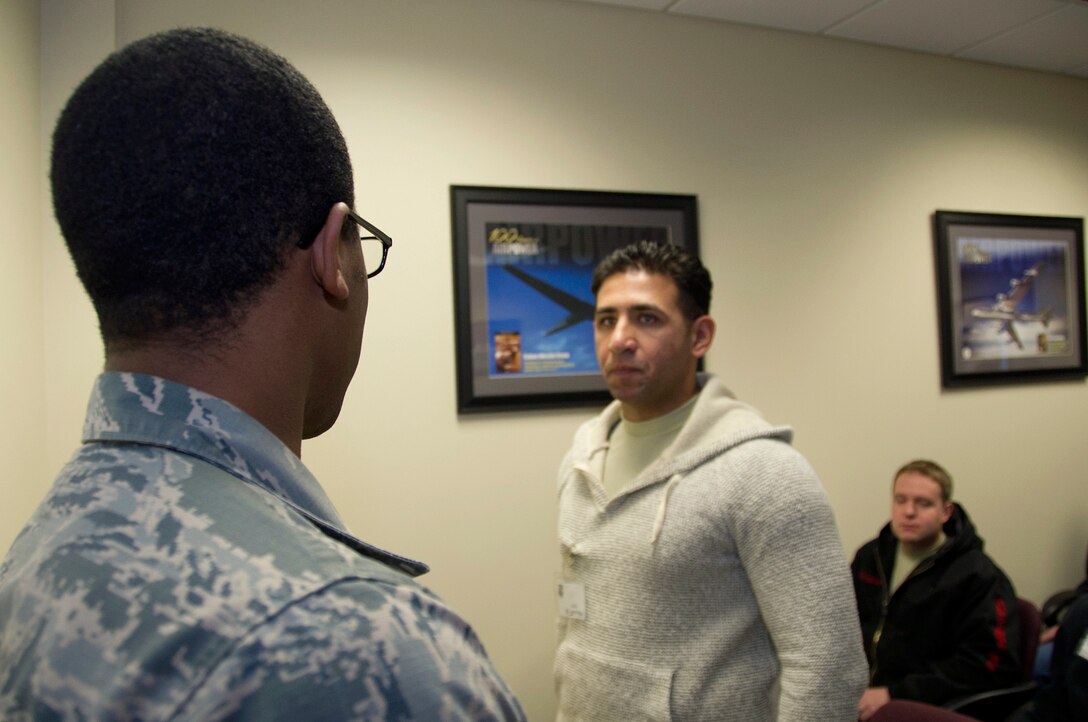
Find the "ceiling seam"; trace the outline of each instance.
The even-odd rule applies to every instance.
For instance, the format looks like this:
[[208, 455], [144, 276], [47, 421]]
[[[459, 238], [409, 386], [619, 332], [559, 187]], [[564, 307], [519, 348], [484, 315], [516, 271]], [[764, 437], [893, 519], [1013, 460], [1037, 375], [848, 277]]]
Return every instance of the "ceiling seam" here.
[[1033, 25], [1038, 23], [1046, 18], [1063, 12], [1068, 9], [1070, 3], [1067, 3], [1060, 7], [1045, 11], [1011, 28], [996, 33], [986, 38], [967, 45], [956, 50], [948, 55], [959, 58], [961, 53], [967, 52], [994, 40], [1011, 35]]
[[819, 34], [824, 35], [830, 32], [843, 24], [869, 12], [876, 7], [885, 3], [887, 0], [876, 0], [867, 5], [856, 10], [830, 24], [830, 25], [818, 31]]

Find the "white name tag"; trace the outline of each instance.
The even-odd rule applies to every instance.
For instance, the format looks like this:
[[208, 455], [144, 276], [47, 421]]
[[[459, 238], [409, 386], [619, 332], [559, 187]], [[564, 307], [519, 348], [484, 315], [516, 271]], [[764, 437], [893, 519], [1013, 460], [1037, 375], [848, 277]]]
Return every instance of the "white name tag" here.
[[1079, 656], [1087, 660], [1088, 660], [1088, 634], [1087, 632], [1080, 641], [1079, 646], [1077, 653]]
[[584, 620], [586, 617], [585, 588], [583, 584], [575, 582], [560, 582], [558, 586], [559, 612], [560, 616], [566, 618]]

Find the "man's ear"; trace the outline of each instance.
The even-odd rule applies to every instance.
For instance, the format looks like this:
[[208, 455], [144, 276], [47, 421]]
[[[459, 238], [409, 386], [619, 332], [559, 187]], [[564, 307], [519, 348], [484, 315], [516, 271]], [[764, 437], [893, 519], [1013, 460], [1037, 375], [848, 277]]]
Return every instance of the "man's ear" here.
[[692, 324], [692, 332], [693, 342], [692, 349], [694, 358], [700, 358], [704, 356], [710, 348], [716, 329], [716, 325], [714, 321], [710, 316], [705, 315], [696, 319]]
[[348, 297], [349, 290], [340, 266], [339, 247], [343, 225], [349, 209], [344, 203], [340, 202], [333, 205], [322, 228], [309, 248], [311, 271], [316, 282], [331, 296], [342, 301]]

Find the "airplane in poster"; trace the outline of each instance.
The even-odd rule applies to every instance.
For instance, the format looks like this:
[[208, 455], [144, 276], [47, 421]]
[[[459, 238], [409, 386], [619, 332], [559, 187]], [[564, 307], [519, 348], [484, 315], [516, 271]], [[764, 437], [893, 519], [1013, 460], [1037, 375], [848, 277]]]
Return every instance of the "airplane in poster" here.
[[1001, 322], [1001, 331], [1007, 333], [1018, 348], [1023, 349], [1023, 344], [1016, 330], [1015, 323], [1022, 322], [1041, 322], [1045, 328], [1051, 319], [1051, 310], [1049, 306], [1039, 313], [1017, 313], [1016, 309], [1032, 287], [1039, 274], [1042, 264], [1037, 264], [1025, 271], [1021, 277], [1011, 279], [1008, 292], [998, 293], [995, 302], [986, 307], [978, 306], [971, 308], [969, 312], [970, 319], [980, 321], [996, 320]]
[[595, 311], [594, 305], [586, 302], [534, 276], [527, 273], [514, 265], [503, 265], [502, 268], [538, 292], [567, 310], [568, 314], [563, 320], [545, 332], [544, 336], [549, 336], [583, 321], [592, 321]]

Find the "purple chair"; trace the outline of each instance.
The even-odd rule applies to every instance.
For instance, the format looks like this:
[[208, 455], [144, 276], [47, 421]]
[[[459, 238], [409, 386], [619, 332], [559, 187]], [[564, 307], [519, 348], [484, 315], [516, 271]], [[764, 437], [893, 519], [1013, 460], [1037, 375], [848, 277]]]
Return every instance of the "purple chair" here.
[[943, 707], [907, 700], [892, 700], [881, 708], [870, 718], [872, 722], [978, 722], [1002, 722], [1033, 697], [1036, 691], [1036, 685], [1033, 679], [1033, 669], [1042, 622], [1041, 612], [1032, 602], [1018, 597], [1017, 605], [1021, 626], [1021, 640], [1020, 653], [1022, 673], [1020, 682], [1014, 686], [976, 694], [950, 702]]
[[945, 704], [946, 708], [985, 722], [1003, 722], [1014, 712], [1033, 698], [1037, 690], [1037, 686], [1034, 680], [1034, 666], [1042, 623], [1041, 611], [1029, 600], [1018, 598], [1017, 605], [1021, 630], [1020, 650], [1021, 670], [1020, 682], [1012, 686], [980, 693]]
[[870, 719], [870, 722], [978, 722], [974, 719], [943, 708], [915, 701], [893, 699], [876, 711]]

